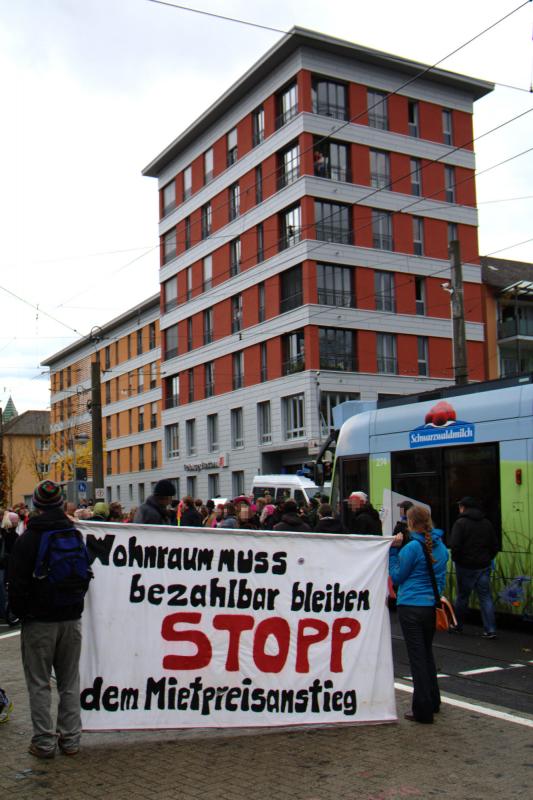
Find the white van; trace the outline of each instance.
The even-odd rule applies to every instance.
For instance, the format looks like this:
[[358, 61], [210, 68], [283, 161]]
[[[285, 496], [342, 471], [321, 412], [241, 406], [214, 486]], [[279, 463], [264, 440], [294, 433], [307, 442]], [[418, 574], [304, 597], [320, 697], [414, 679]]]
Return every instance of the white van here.
[[317, 493], [321, 493], [322, 489], [311, 480], [303, 476], [291, 474], [285, 475], [258, 475], [253, 478], [252, 487], [250, 494], [256, 499], [267, 494], [271, 495], [275, 502], [282, 500], [292, 499], [297, 503], [308, 503]]

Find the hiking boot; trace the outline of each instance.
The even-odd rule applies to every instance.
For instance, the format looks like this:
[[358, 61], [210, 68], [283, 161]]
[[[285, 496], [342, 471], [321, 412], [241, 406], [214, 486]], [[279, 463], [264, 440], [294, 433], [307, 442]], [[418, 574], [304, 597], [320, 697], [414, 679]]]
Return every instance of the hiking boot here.
[[55, 748], [50, 750], [46, 750], [35, 745], [36, 744], [31, 743], [28, 750], [29, 754], [41, 759], [53, 759], [55, 755]]

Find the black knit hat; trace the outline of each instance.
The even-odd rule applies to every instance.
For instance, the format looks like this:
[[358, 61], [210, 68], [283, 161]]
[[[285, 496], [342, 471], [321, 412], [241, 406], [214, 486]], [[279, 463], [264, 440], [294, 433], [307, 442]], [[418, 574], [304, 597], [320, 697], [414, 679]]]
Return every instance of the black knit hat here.
[[174, 485], [172, 481], [163, 479], [156, 483], [153, 492], [153, 496], [168, 497], [174, 497], [176, 494], [176, 490]]
[[37, 508], [44, 510], [58, 508], [62, 507], [64, 500], [61, 489], [59, 485], [50, 480], [45, 480], [38, 484], [33, 493], [33, 505]]

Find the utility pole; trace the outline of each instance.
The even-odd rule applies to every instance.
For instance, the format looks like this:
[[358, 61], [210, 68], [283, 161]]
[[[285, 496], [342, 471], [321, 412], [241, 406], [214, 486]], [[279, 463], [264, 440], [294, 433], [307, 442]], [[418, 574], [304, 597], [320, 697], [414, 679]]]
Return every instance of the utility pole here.
[[464, 310], [462, 267], [459, 241], [455, 240], [450, 242], [448, 252], [450, 260], [451, 274], [451, 300], [453, 335], [454, 375], [456, 385], [464, 385], [468, 383], [468, 376], [466, 342]]
[[101, 392], [101, 379], [100, 357], [97, 349], [95, 359], [91, 364], [91, 407], [92, 429], [92, 461], [93, 483], [93, 492], [95, 500], [103, 500], [105, 496], [104, 491], [103, 456], [102, 421]]
[[3, 449], [4, 440], [3, 433], [3, 412], [0, 406], [0, 506], [4, 507], [7, 503], [6, 480], [6, 472]]

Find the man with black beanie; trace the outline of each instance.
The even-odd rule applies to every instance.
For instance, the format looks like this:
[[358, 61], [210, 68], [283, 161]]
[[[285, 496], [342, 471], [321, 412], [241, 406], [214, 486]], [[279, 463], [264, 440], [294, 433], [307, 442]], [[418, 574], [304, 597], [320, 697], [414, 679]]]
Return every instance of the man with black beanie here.
[[[29, 695], [33, 734], [29, 750], [30, 755], [46, 759], [54, 757], [57, 745], [63, 754], [72, 756], [78, 753], [81, 734], [79, 662], [81, 647], [81, 617], [84, 605], [81, 594], [79, 602], [56, 606], [48, 581], [34, 577], [41, 539], [46, 532], [72, 530], [73, 524], [62, 510], [64, 501], [60, 486], [49, 479], [38, 484], [33, 493], [33, 505], [40, 513], [30, 518], [25, 532], [16, 540], [10, 557], [8, 581], [8, 596], [11, 609], [21, 620], [21, 654]], [[55, 673], [59, 698], [57, 725], [53, 721], [51, 711], [51, 692], [50, 681], [53, 667]]]
[[170, 480], [162, 479], [156, 483], [152, 494], [147, 498], [146, 502], [140, 505], [136, 510], [133, 521], [135, 523], [157, 525], [169, 525], [171, 524], [169, 515], [167, 511], [167, 507], [176, 493], [174, 485]]

